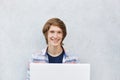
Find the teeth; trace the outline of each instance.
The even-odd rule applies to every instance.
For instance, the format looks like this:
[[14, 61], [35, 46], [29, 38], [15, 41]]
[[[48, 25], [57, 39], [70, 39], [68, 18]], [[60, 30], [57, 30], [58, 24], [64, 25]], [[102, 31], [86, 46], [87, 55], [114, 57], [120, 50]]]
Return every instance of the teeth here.
[[53, 40], [55, 38], [50, 38]]
[[51, 40], [55, 42], [58, 42], [59, 40], [59, 39], [52, 37]]
[[54, 41], [55, 41], [55, 42], [59, 40], [52, 38], [50, 39]]

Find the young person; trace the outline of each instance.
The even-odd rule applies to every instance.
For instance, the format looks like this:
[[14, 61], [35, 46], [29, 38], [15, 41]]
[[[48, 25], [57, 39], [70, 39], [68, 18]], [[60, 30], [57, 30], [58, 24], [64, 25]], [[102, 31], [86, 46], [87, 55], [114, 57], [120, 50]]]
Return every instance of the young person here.
[[[65, 25], [63, 21], [58, 18], [52, 18], [48, 20], [45, 24], [43, 28], [43, 33], [46, 41], [47, 47], [39, 52], [37, 52], [33, 54], [32, 55], [32, 60], [29, 62], [34, 63], [77, 63], [79, 62], [78, 58], [75, 57], [70, 54], [71, 53], [66, 52], [66, 51], [63, 46], [63, 41], [67, 34], [66, 26]], [[27, 80], [29, 80], [30, 75], [29, 74], [29, 67], [28, 70], [28, 75]]]

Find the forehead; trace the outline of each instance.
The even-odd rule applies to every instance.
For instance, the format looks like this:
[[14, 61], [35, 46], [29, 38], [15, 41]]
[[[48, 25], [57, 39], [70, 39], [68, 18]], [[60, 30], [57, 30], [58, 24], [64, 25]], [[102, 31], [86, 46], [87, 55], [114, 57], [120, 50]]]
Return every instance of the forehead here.
[[58, 26], [51, 25], [49, 31], [53, 30], [58, 31], [62, 31], [62, 29]]

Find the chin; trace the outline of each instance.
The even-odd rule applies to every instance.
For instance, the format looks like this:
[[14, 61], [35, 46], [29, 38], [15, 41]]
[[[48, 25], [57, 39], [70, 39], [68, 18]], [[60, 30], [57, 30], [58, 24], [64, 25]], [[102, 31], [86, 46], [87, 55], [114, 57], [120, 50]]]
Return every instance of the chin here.
[[56, 46], [60, 46], [56, 44], [57, 45], [52, 45], [56, 47]]
[[53, 46], [60, 46], [60, 44], [53, 44]]

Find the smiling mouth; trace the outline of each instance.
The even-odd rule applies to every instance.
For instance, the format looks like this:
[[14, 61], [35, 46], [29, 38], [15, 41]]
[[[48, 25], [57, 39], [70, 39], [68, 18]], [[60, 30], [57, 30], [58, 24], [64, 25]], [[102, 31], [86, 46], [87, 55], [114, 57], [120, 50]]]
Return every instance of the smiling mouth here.
[[57, 39], [51, 38], [52, 41], [56, 43], [59, 42], [60, 39]]

